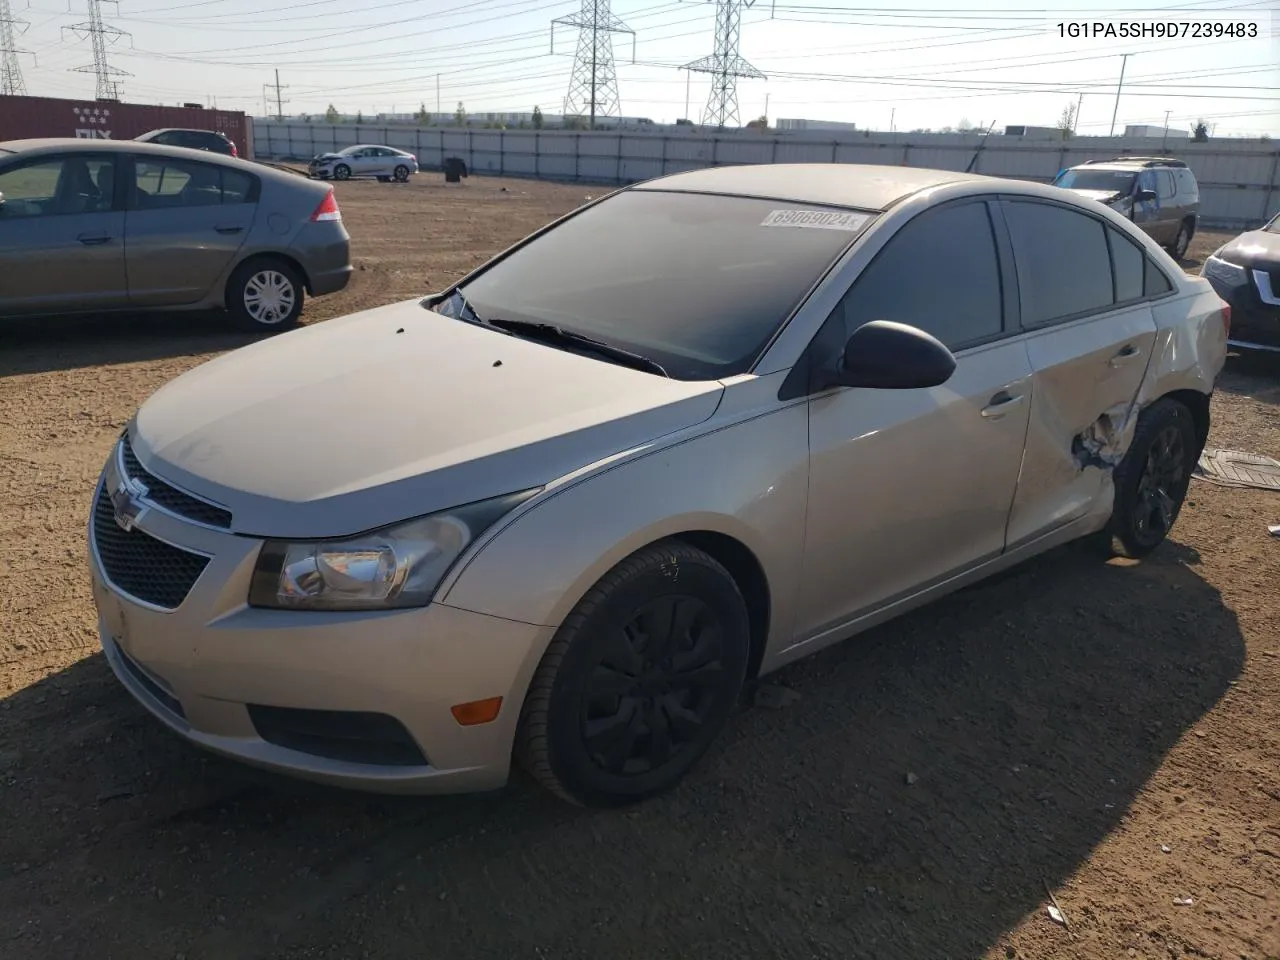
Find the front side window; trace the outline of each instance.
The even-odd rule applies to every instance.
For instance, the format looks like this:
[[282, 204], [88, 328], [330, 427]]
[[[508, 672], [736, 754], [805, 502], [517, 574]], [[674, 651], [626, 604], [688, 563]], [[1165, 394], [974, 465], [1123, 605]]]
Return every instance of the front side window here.
[[1013, 246], [1019, 281], [1023, 326], [1034, 327], [1109, 307], [1114, 303], [1111, 258], [1102, 221], [1064, 207], [1041, 202], [1020, 200], [1006, 202], [1004, 208]]
[[857, 328], [877, 319], [908, 324], [932, 334], [953, 350], [1000, 335], [1003, 328], [1002, 288], [996, 241], [985, 202], [969, 202], [920, 213], [900, 229], [859, 276], [832, 315], [839, 329], [837, 350]]
[[498, 262], [460, 289], [479, 318], [547, 323], [654, 359], [677, 379], [713, 379], [745, 372], [789, 315], [870, 220], [873, 214], [772, 200], [649, 190], [625, 190], [575, 215]]
[[1176, 187], [1174, 181], [1172, 171], [1165, 169], [1156, 170], [1156, 175], [1158, 195], [1160, 199], [1172, 199], [1176, 194]]
[[44, 159], [0, 171], [0, 193], [5, 201], [0, 206], [0, 218], [7, 220], [19, 218], [105, 212], [112, 208], [114, 199], [115, 165], [113, 158], [79, 155]]

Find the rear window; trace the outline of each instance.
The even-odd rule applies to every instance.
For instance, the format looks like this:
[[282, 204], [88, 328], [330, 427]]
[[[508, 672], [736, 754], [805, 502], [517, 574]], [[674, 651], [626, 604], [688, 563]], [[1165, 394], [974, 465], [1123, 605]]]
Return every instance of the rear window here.
[[799, 302], [874, 216], [864, 212], [739, 197], [635, 190], [620, 193], [576, 215], [507, 257], [461, 288], [474, 310], [484, 319], [515, 319], [549, 323], [655, 359], [677, 379], [713, 379], [745, 372]]

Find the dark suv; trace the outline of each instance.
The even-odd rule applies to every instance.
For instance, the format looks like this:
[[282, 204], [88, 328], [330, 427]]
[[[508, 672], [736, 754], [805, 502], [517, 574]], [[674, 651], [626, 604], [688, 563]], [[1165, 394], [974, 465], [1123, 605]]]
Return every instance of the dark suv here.
[[238, 157], [238, 151], [234, 142], [220, 132], [198, 129], [165, 128], [150, 131], [134, 138], [139, 141], [155, 143], [164, 145], [200, 149], [234, 157]]
[[1166, 248], [1178, 260], [1184, 257], [1198, 226], [1199, 193], [1197, 179], [1184, 161], [1170, 158], [1138, 157], [1121, 157], [1103, 161], [1092, 161], [1061, 171], [1052, 183], [1058, 186], [1109, 205]]

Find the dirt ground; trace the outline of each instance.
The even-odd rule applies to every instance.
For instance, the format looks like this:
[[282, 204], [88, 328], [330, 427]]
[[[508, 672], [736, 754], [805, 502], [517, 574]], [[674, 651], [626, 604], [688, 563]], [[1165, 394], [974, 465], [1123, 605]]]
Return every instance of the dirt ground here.
[[[114, 437], [138, 404], [168, 379], [244, 341], [214, 317], [179, 316], [10, 325], [0, 337], [0, 956], [7, 958], [664, 958], [1215, 958], [1280, 958], [1280, 544], [1265, 527], [1280, 520], [1280, 496], [1195, 484], [1172, 540], [1142, 565], [1101, 564], [1068, 547], [792, 667], [772, 679], [799, 694], [789, 707], [743, 710], [709, 760], [675, 793], [627, 812], [589, 813], [562, 805], [519, 777], [504, 791], [472, 798], [388, 799], [307, 786], [206, 756], [164, 731], [117, 684], [100, 655], [86, 570], [85, 529], [93, 483]], [[504, 245], [598, 192], [597, 188], [475, 178], [451, 188], [429, 173], [408, 186], [346, 183], [337, 187], [358, 270], [348, 291], [307, 305], [308, 322], [434, 290]], [[1213, 444], [1280, 456], [1280, 365], [1230, 361], [1213, 404]], [[1189, 268], [1224, 237], [1198, 238]], [[1070, 929], [1046, 916], [1051, 889]]]

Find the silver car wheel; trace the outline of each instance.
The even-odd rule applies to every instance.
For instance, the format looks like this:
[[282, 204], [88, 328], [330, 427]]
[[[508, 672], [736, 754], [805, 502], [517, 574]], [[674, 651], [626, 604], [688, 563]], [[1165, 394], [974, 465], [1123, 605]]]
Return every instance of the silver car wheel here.
[[296, 301], [296, 293], [293, 283], [284, 274], [272, 269], [265, 269], [254, 274], [245, 285], [243, 297], [245, 310], [254, 321], [266, 325], [274, 325], [286, 319], [291, 313]]

